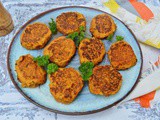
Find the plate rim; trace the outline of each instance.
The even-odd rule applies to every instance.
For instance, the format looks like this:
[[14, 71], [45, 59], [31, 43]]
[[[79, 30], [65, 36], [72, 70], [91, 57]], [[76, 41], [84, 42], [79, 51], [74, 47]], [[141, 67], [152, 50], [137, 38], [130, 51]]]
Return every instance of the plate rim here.
[[[134, 89], [139, 81], [139, 79], [141, 75], [142, 71], [143, 59], [142, 51], [140, 45], [137, 40], [137, 39], [129, 27], [124, 24], [125, 23], [121, 21], [121, 20], [105, 11], [91, 7], [79, 6], [67, 6], [63, 7], [59, 7], [50, 9], [46, 11], [40, 13], [36, 15], [23, 24], [18, 30], [12, 39], [8, 49], [7, 58], [7, 69], [11, 80], [15, 87], [21, 95], [27, 99], [28, 101], [37, 106], [45, 110], [55, 113], [67, 115], [84, 115], [96, 113], [102, 111], [103, 111], [112, 107], [119, 103], [127, 97]], [[16, 37], [22, 29], [26, 27], [29, 23], [37, 19], [46, 14], [57, 10], [64, 9], [66, 8], [84, 8], [92, 10], [100, 11], [101, 12], [106, 13], [112, 17], [118, 20], [127, 28], [134, 38], [137, 44], [140, 51], [141, 63], [140, 67], [140, 71], [137, 78], [135, 83], [132, 87], [130, 91], [127, 92], [127, 94], [117, 101], [112, 104], [99, 109], [83, 112], [66, 112], [54, 109], [47, 107], [44, 106], [38, 103], [24, 93], [21, 89], [17, 84], [14, 79], [11, 71], [9, 59], [10, 57], [10, 53], [12, 45]]]

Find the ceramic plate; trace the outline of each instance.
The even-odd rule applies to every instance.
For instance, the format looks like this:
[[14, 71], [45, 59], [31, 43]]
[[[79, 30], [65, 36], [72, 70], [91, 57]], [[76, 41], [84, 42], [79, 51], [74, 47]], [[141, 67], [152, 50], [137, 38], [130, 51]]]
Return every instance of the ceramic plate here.
[[[92, 8], [73, 6], [75, 7], [65, 7], [53, 9], [40, 14], [30, 20], [24, 25], [22, 27], [14, 37], [9, 49], [8, 56], [8, 69], [12, 80], [15, 86], [23, 96], [24, 96], [31, 102], [35, 104], [44, 109], [59, 113], [66, 114], [78, 115], [83, 114], [88, 114], [97, 112], [108, 108], [114, 105], [122, 100], [132, 91], [138, 80], [141, 71], [142, 61], [142, 57], [140, 48], [138, 43], [136, 39], [130, 30], [118, 19], [112, 16], [111, 16], [116, 24], [117, 25], [117, 29], [114, 35], [113, 41], [103, 40], [104, 45], [105, 43], [106, 51], [107, 51], [112, 43], [114, 43], [116, 35], [119, 35], [124, 36], [125, 40], [126, 41], [131, 45], [136, 55], [137, 59], [137, 64], [133, 67], [129, 69], [124, 71], [120, 71], [123, 77], [123, 81], [122, 86], [120, 90], [117, 94], [107, 97], [96, 95], [90, 93], [88, 88], [88, 84], [86, 82], [83, 89], [73, 103], [66, 105], [56, 102], [54, 98], [52, 96], [49, 90], [49, 79], [47, 79], [47, 82], [39, 87], [35, 88], [22, 88], [20, 83], [17, 79], [17, 75], [15, 71], [15, 62], [21, 55], [30, 54], [34, 56], [42, 55], [43, 48], [42, 50], [27, 50], [21, 46], [20, 41], [20, 36], [22, 32], [27, 25], [31, 23], [37, 22], [41, 22], [47, 24], [47, 26], [50, 21], [50, 17], [56, 19], [57, 16], [64, 12], [74, 11], [82, 13], [86, 18], [87, 24], [87, 28], [86, 32], [90, 34], [89, 29], [90, 23], [93, 17], [97, 16], [96, 15], [104, 13], [103, 11], [97, 10]], [[78, 53], [77, 51], [76, 54], [72, 60], [67, 67], [73, 67], [77, 70], [80, 65]], [[102, 65], [110, 64], [108, 58], [107, 54], [101, 64]], [[55, 38], [56, 38], [62, 35], [63, 34], [58, 33], [57, 35], [53, 35], [51, 41]]]

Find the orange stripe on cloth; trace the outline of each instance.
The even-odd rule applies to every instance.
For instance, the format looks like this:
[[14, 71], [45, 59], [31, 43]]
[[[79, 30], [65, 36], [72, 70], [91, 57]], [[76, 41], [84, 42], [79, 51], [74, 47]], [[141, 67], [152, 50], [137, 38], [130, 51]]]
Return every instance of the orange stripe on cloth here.
[[[150, 101], [154, 99], [156, 91], [154, 91], [152, 92], [142, 96], [135, 99], [133, 99], [141, 105], [141, 107], [148, 108], [150, 107]], [[160, 64], [160, 56], [159, 56], [157, 61], [155, 63], [156, 66], [159, 66]]]
[[140, 14], [141, 18], [147, 21], [155, 16], [154, 15], [152, 12], [145, 4], [141, 2], [137, 2], [137, 0], [129, 0], [131, 4], [136, 10], [139, 14]]
[[150, 93], [135, 99], [133, 99], [141, 105], [141, 107], [148, 108], [150, 107], [150, 101], [153, 100], [155, 95], [156, 91], [154, 91]]

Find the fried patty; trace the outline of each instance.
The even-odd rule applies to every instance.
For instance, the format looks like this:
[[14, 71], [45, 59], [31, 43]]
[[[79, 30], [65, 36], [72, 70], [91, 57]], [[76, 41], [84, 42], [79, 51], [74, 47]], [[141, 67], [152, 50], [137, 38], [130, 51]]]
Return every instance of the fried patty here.
[[57, 65], [61, 67], [65, 67], [69, 62], [74, 55], [76, 51], [76, 47], [74, 41], [72, 39], [68, 38], [64, 37], [66, 36], [63, 36], [59, 37], [53, 40], [49, 45], [45, 47], [43, 53], [44, 55], [48, 55], [50, 57], [50, 61], [51, 61], [57, 64]]
[[112, 66], [116, 69], [119, 70], [124, 70], [129, 68], [135, 65], [137, 61], [136, 55], [135, 55], [133, 50], [131, 46], [126, 42], [123, 40], [121, 41], [119, 41], [111, 45], [111, 46], [108, 52], [108, 57]]
[[44, 69], [42, 67], [38, 66], [37, 62], [34, 61], [32, 56], [28, 54], [23, 56], [22, 56], [16, 61], [15, 68], [17, 73], [17, 77], [18, 79], [21, 83], [21, 84], [22, 87], [26, 87], [33, 88], [45, 83], [46, 81], [46, 73]]
[[53, 96], [55, 99], [55, 100], [64, 104], [68, 104], [72, 102], [73, 102], [73, 101], [77, 96], [82, 89], [83, 87], [83, 81], [81, 76], [78, 71], [77, 71], [73, 68], [60, 68], [54, 73], [53, 73], [49, 76], [50, 82], [50, 91]]
[[102, 39], [107, 37], [112, 34], [116, 31], [116, 25], [113, 20], [109, 15], [105, 14], [101, 14], [99, 15], [98, 15], [92, 19], [90, 27], [90, 31], [93, 36], [97, 38]]
[[96, 65], [103, 60], [105, 53], [105, 47], [102, 41], [96, 38], [93, 38], [89, 39], [87, 38], [83, 40], [82, 41], [79, 46], [78, 50], [80, 58], [80, 62], [82, 63], [87, 62], [93, 62], [94, 64], [95, 65]]
[[121, 88], [122, 80], [122, 76], [117, 70], [112, 67], [108, 65], [104, 65], [106, 66], [98, 66], [94, 67], [92, 76], [90, 77], [89, 82], [89, 88], [90, 92], [94, 94], [108, 96], [116, 94], [120, 89]]
[[50, 30], [47, 26], [47, 25], [44, 24], [39, 22], [37, 22], [32, 24], [31, 24], [26, 27], [22, 34], [20, 39], [21, 43], [21, 45], [27, 49], [31, 50], [35, 49], [39, 49], [43, 48], [50, 39], [52, 34]]
[[67, 13], [63, 13], [56, 18], [56, 22], [58, 31], [65, 35], [67, 35], [74, 32], [78, 32], [79, 31], [79, 27], [81, 26], [85, 26], [83, 27], [86, 28], [86, 21], [84, 15], [80, 13], [76, 12], [65, 12]]

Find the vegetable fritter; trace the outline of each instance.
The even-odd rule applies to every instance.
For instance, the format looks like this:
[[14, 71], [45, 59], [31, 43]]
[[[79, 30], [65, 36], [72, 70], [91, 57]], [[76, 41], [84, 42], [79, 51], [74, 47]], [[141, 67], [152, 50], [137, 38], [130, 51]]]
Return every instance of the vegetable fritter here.
[[113, 34], [116, 30], [116, 25], [113, 20], [109, 15], [105, 14], [102, 14], [98, 15], [92, 19], [90, 27], [90, 31], [93, 36], [97, 38], [102, 39], [108, 37], [108, 36]]
[[50, 44], [44, 48], [43, 54], [46, 55], [48, 55], [50, 57], [50, 61], [57, 64], [57, 65], [61, 67], [65, 67], [69, 62], [74, 55], [76, 51], [76, 47], [74, 41], [72, 39], [68, 38], [64, 37], [66, 36], [62, 36], [57, 38], [53, 40], [52, 40]]
[[76, 12], [65, 12], [67, 13], [63, 13], [56, 18], [57, 27], [58, 31], [65, 35], [67, 35], [74, 32], [79, 32], [79, 27], [82, 26], [85, 28], [86, 28], [86, 21], [84, 15], [80, 13]]
[[82, 89], [83, 87], [83, 81], [81, 76], [78, 71], [77, 71], [73, 68], [60, 68], [54, 73], [53, 73], [49, 76], [50, 82], [50, 91], [53, 96], [55, 99], [55, 100], [64, 104], [68, 104], [74, 101], [74, 100]]
[[94, 94], [108, 96], [116, 94], [120, 89], [121, 88], [122, 80], [122, 76], [117, 70], [112, 67], [108, 65], [104, 65], [106, 66], [98, 66], [94, 67], [93, 71], [93, 75], [90, 77], [89, 82], [89, 88], [90, 92]]
[[104, 56], [106, 51], [105, 52], [105, 47], [102, 41], [96, 38], [90, 38], [92, 39], [85, 38], [87, 39], [82, 40], [79, 46], [78, 50], [80, 58], [80, 62], [82, 63], [89, 62], [93, 62], [94, 64], [95, 65], [96, 65], [103, 60]]
[[46, 73], [44, 69], [38, 65], [38, 63], [34, 61], [32, 56], [28, 54], [23, 56], [22, 56], [16, 61], [15, 68], [17, 73], [17, 77], [18, 79], [22, 84], [21, 83], [22, 87], [26, 87], [33, 88], [43, 84], [46, 82]]
[[27, 49], [33, 50], [34, 49], [39, 49], [43, 48], [50, 39], [52, 34], [51, 30], [47, 27], [48, 26], [44, 24], [39, 22], [37, 22], [32, 24], [31, 24], [26, 27], [22, 34], [20, 39], [21, 43], [21, 45]]
[[112, 66], [116, 69], [119, 70], [124, 70], [129, 68], [135, 65], [137, 61], [136, 55], [135, 54], [132, 48], [128, 43], [123, 40], [117, 42], [113, 44], [112, 44], [108, 52], [108, 57]]

